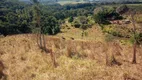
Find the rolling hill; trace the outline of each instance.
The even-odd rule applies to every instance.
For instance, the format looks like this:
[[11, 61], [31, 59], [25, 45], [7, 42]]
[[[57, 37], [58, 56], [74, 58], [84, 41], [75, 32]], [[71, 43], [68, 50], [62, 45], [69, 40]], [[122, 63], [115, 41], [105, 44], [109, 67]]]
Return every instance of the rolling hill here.
[[[3, 73], [5, 74], [6, 80], [58, 80], [124, 80], [122, 79], [127, 80], [127, 79], [134, 80], [141, 80], [142, 76], [141, 72], [142, 70], [142, 61], [141, 48], [138, 49], [138, 64], [132, 65], [131, 63], [132, 51], [131, 47], [119, 45], [124, 49], [120, 51], [121, 55], [115, 54], [116, 59], [121, 63], [121, 65], [107, 66], [105, 64], [105, 53], [110, 53], [115, 52], [114, 49], [115, 45], [108, 45], [107, 43], [106, 48], [104, 43], [91, 41], [71, 40], [62, 41], [59, 37], [46, 36], [46, 42], [47, 48], [51, 48], [54, 44], [54, 51], [56, 56], [56, 60], [58, 64], [58, 67], [56, 68], [53, 67], [51, 59], [49, 53], [46, 53], [40, 49], [38, 47], [36, 43], [36, 35], [34, 34], [20, 34], [22, 35], [17, 35], [9, 36], [2, 38], [0, 38], [0, 60], [3, 64], [4, 66]], [[71, 54], [74, 53], [71, 58], [66, 56], [67, 52]], [[68, 47], [69, 48], [64, 48], [63, 45], [67, 45]], [[59, 46], [62, 45], [62, 48]], [[83, 46], [85, 47], [81, 47], [81, 45]], [[109, 48], [109, 50], [106, 49]], [[72, 52], [69, 51], [74, 51]]]

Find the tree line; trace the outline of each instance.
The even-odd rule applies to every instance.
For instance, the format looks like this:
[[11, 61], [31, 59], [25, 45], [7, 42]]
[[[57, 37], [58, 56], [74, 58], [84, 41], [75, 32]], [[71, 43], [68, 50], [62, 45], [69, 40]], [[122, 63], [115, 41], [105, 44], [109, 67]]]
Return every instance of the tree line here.
[[[28, 4], [21, 2], [17, 0], [1, 0], [0, 3], [0, 34], [7, 35], [17, 34], [28, 33], [34, 33], [38, 30], [37, 29], [35, 22], [35, 13], [36, 13], [33, 8], [37, 8], [32, 6], [35, 4]], [[58, 33], [59, 31], [60, 33], [60, 25], [64, 23], [66, 18], [71, 17], [82, 16], [86, 15], [85, 16], [91, 15], [94, 13], [92, 12], [95, 7], [96, 6], [88, 3], [85, 4], [67, 5], [62, 6], [58, 4], [49, 5], [45, 5], [39, 4], [40, 9], [39, 14], [40, 12], [40, 18], [41, 25], [39, 26], [43, 26], [42, 29], [41, 29], [44, 34], [48, 34], [53, 35]]]

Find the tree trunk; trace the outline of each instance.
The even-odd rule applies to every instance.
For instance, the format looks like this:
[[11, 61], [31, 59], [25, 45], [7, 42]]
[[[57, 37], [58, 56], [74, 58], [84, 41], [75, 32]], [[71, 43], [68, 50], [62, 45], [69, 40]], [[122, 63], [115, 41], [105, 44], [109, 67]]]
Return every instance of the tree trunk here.
[[84, 34], [84, 30], [82, 30], [82, 34], [81, 35], [83, 40]]
[[42, 34], [40, 32], [39, 37], [39, 45], [41, 46], [39, 46], [42, 50], [43, 45], [42, 47]]
[[39, 35], [38, 32], [36, 36], [37, 42], [38, 47], [40, 47], [39, 40]]
[[53, 64], [56, 69], [57, 65], [57, 64], [55, 56], [55, 46], [56, 45], [52, 44], [52, 48], [50, 52], [51, 57], [52, 61]]
[[132, 63], [135, 64], [136, 64], [136, 41], [133, 45], [133, 58]]
[[44, 34], [42, 35], [43, 41], [43, 47], [46, 53], [47, 50], [46, 49], [46, 43]]
[[52, 52], [52, 49], [50, 53], [53, 65], [56, 69], [57, 65], [55, 58], [55, 55], [53, 51]]

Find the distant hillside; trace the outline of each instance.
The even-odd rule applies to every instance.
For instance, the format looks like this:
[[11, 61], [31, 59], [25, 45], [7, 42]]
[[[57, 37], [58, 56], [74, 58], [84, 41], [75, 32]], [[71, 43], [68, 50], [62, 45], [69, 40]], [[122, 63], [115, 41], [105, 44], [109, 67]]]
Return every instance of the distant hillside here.
[[[80, 2], [78, 3], [83, 2], [89, 2], [102, 3], [108, 2], [112, 3], [110, 2], [123, 3], [129, 3], [133, 2], [131, 3], [137, 2], [135, 3], [140, 2], [142, 2], [142, 0], [39, 0], [41, 3], [46, 4], [56, 3], [57, 2], [61, 4], [71, 3], [74, 2], [72, 3], [77, 2], [77, 3]], [[27, 3], [31, 2], [29, 1], [31, 0], [20, 0], [18, 1], [23, 1]]]

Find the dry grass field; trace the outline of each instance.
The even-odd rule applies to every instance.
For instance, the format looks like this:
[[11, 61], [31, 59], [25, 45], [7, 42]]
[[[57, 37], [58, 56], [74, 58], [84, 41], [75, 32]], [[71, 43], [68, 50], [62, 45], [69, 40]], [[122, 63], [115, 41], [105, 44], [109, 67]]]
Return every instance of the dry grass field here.
[[[2, 71], [3, 72], [5, 76], [3, 76], [2, 80], [6, 77], [6, 80], [141, 80], [142, 78], [142, 66], [142, 48], [138, 47], [137, 50], [138, 54], [137, 55], [137, 64], [131, 64], [132, 56], [132, 46], [129, 46], [118, 44], [115, 45], [111, 43], [107, 43], [99, 41], [94, 41], [88, 40], [84, 41], [80, 40], [62, 40], [60, 37], [46, 36], [46, 44], [47, 48], [52, 48], [55, 54], [57, 63], [58, 63], [58, 67], [56, 68], [53, 67], [51, 59], [49, 53], [45, 53], [45, 52], [38, 48], [36, 41], [36, 35], [32, 34], [24, 34], [22, 35], [18, 35], [5, 37], [0, 39], [0, 60], [3, 64], [4, 68]], [[106, 54], [109, 56], [113, 54], [114, 54], [117, 61], [121, 63], [121, 65], [118, 65], [106, 66]]]

